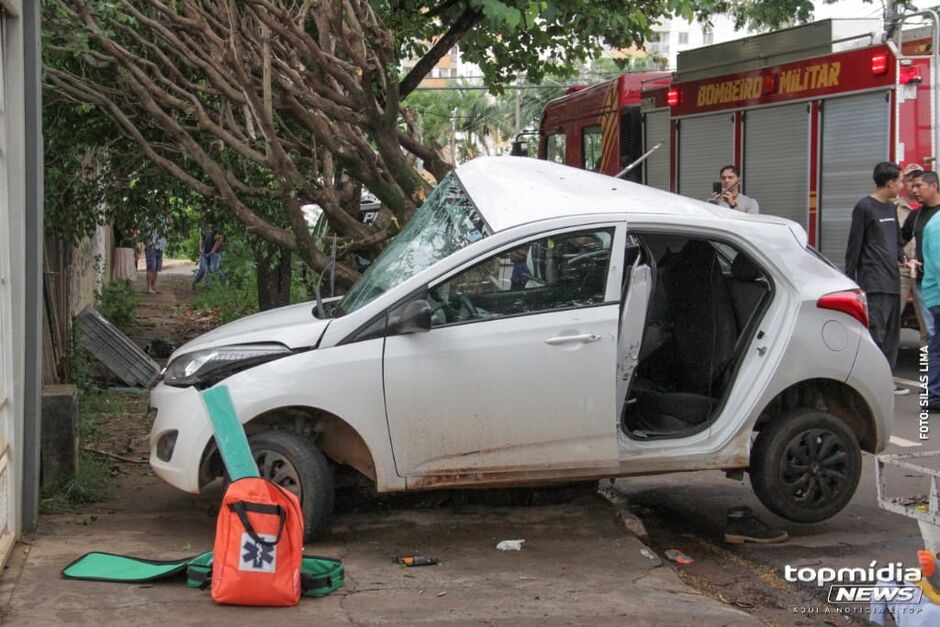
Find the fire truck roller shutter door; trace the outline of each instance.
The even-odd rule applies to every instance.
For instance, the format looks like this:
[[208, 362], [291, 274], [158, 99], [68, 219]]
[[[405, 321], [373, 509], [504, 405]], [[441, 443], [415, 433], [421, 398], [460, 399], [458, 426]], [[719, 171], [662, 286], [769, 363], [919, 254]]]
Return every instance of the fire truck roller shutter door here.
[[818, 247], [821, 253], [843, 270], [852, 210], [856, 202], [873, 188], [872, 171], [875, 164], [889, 158], [889, 103], [886, 92], [878, 92], [828, 99], [823, 102], [820, 194], [819, 201], [819, 238]]
[[712, 182], [718, 180], [720, 166], [733, 162], [733, 115], [729, 111], [723, 113], [699, 117], [682, 119], [679, 128], [679, 147], [678, 192], [683, 195], [703, 200], [708, 198], [712, 192]]
[[670, 113], [669, 108], [645, 112], [644, 135], [644, 141], [643, 152], [647, 151], [659, 142], [663, 145], [644, 162], [645, 184], [666, 191], [670, 191]]
[[809, 104], [804, 102], [795, 104], [747, 110], [744, 123], [744, 158], [743, 167], [744, 193], [758, 200], [761, 213], [784, 217], [799, 223], [806, 230], [807, 224], [809, 185]]

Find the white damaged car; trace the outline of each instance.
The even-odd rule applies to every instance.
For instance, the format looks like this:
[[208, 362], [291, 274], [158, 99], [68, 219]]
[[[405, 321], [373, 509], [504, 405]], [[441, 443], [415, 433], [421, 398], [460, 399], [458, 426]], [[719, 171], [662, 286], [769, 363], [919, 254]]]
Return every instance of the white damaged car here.
[[403, 230], [343, 298], [328, 303], [321, 318], [311, 302], [254, 315], [202, 335], [177, 350], [150, 398], [156, 415], [150, 437], [152, 466], [159, 476], [180, 489], [195, 493], [224, 472], [200, 390], [226, 385], [263, 475], [300, 495], [309, 535], [322, 528], [332, 512], [335, 466], [349, 466], [373, 482], [378, 492], [532, 484], [704, 469], [748, 470], [754, 491], [770, 510], [794, 522], [815, 522], [833, 516], [853, 497], [861, 469], [861, 451], [880, 452], [890, 436], [894, 397], [889, 366], [868, 334], [866, 298], [854, 283], [807, 246], [803, 228], [782, 218], [746, 215], [610, 177], [535, 159], [480, 158], [456, 169], [442, 181]]

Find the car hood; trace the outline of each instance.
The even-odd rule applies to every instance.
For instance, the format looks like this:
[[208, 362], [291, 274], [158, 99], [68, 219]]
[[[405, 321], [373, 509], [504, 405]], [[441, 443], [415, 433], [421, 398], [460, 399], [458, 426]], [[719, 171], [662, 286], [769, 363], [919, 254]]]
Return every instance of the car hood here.
[[171, 361], [180, 355], [200, 350], [236, 344], [279, 342], [290, 348], [305, 348], [313, 346], [317, 343], [330, 323], [330, 319], [322, 320], [313, 316], [314, 302], [305, 302], [259, 313], [228, 323], [198, 337], [178, 348], [171, 357]]

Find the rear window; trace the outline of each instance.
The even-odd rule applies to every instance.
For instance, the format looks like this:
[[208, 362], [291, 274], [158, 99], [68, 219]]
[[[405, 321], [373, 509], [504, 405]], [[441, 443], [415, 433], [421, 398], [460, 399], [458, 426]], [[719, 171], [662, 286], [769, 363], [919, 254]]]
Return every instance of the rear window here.
[[821, 253], [811, 245], [807, 245], [806, 250], [813, 254], [816, 257], [830, 267], [836, 270], [841, 272], [837, 266], [830, 260]]

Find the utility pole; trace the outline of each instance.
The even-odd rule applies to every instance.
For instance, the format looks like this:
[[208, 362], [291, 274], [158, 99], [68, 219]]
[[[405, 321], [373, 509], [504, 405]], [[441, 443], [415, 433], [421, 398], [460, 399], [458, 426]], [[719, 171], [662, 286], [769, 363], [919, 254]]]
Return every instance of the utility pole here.
[[457, 164], [456, 135], [456, 126], [458, 109], [454, 108], [452, 112], [450, 145], [452, 161], [452, 164], [455, 168]]

